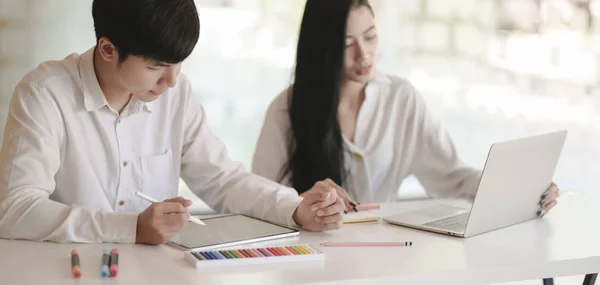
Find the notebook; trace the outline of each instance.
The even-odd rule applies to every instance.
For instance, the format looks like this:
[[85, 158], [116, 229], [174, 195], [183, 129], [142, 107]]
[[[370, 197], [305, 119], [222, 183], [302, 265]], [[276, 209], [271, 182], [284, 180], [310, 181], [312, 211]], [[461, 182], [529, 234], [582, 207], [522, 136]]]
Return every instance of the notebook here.
[[368, 211], [361, 211], [357, 212], [348, 212], [348, 213], [344, 215], [342, 222], [344, 224], [370, 223], [379, 223], [381, 219], [381, 217], [372, 212]]

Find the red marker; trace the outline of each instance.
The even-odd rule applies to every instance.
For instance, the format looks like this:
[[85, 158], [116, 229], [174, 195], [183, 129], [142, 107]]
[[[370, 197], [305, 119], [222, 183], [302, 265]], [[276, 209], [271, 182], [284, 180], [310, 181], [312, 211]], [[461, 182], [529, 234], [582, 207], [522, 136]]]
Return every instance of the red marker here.
[[114, 248], [116, 249], [112, 249], [110, 257], [110, 267], [109, 265], [110, 271], [110, 277], [112, 278], [117, 277], [118, 273], [118, 259], [119, 253], [118, 249]]
[[72, 274], [73, 278], [77, 278], [77, 279], [81, 277], [80, 261], [78, 253], [79, 252], [75, 249], [73, 249], [71, 253], [71, 254]]
[[115, 248], [113, 248], [113, 249], [110, 253], [110, 277], [113, 278], [117, 277], [117, 276], [119, 273], [119, 250]]

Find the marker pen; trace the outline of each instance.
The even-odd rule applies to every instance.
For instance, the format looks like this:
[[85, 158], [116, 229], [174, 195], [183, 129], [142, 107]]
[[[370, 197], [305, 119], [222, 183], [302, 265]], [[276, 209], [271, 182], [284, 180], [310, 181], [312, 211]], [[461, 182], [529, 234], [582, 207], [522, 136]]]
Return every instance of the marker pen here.
[[100, 273], [102, 278], [107, 278], [110, 276], [109, 271], [110, 255], [110, 251], [108, 250], [104, 250], [102, 257], [101, 273], [100, 271]]
[[118, 264], [119, 250], [115, 248], [111, 251], [109, 268], [110, 272], [110, 277], [112, 278], [117, 277], [118, 273]]
[[82, 274], [81, 273], [80, 264], [80, 260], [77, 249], [73, 249], [71, 253], [71, 258], [72, 274], [73, 278], [80, 278]]

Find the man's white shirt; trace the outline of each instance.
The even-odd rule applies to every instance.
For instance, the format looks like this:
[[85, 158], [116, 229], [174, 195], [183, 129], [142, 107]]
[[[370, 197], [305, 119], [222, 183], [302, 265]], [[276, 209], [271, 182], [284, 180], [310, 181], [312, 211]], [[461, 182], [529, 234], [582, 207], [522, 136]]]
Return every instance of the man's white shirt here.
[[247, 172], [240, 163], [232, 161], [228, 156], [224, 144], [210, 132], [204, 110], [194, 97], [188, 79], [182, 74], [178, 77], [176, 85], [152, 103], [145, 103], [133, 98], [120, 114], [109, 106], [97, 80], [93, 62], [94, 47], [81, 55], [73, 54], [60, 61], [46, 62], [25, 76], [15, 89], [10, 105], [0, 157], [0, 237], [59, 242], [108, 242], [135, 243], [138, 214], [148, 207], [149, 203], [134, 195], [137, 190], [159, 200], [177, 197], [180, 176], [193, 192], [216, 211], [242, 213], [283, 224], [294, 225], [292, 215], [302, 199], [294, 190]]

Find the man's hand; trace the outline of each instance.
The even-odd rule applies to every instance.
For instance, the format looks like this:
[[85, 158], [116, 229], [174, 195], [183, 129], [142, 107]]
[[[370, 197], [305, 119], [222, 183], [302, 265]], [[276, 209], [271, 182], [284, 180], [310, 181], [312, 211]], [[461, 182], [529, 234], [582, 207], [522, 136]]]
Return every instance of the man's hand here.
[[325, 182], [318, 182], [310, 190], [303, 193], [303, 200], [294, 213], [294, 221], [305, 229], [311, 231], [323, 231], [336, 229], [340, 228], [345, 208], [344, 202], [337, 194], [337, 190]]
[[192, 205], [191, 201], [181, 197], [177, 197], [158, 203], [154, 203], [138, 216], [136, 236], [136, 243], [156, 245], [165, 243], [169, 240], [187, 224], [190, 215], [187, 207]]

